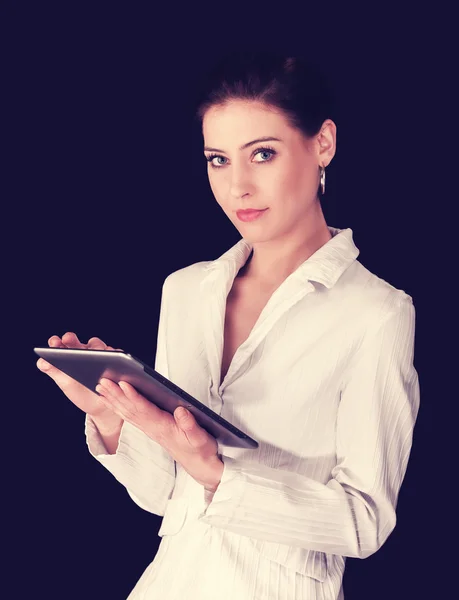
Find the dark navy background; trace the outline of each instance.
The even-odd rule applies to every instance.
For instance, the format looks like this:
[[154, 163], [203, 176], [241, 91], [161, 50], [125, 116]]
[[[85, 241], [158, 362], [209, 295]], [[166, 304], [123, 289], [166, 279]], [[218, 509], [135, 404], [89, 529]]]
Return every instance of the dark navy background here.
[[392, 600], [442, 596], [438, 588], [448, 583], [447, 554], [438, 536], [448, 530], [449, 479], [440, 473], [445, 456], [444, 403], [453, 404], [452, 394], [441, 391], [445, 348], [437, 341], [449, 312], [434, 306], [440, 290], [452, 284], [441, 272], [448, 257], [449, 225], [444, 213], [452, 199], [450, 150], [451, 103], [450, 94], [451, 20], [439, 8], [416, 12], [374, 5], [362, 12], [349, 7], [317, 9], [304, 3], [272, 9], [261, 3], [240, 8], [231, 3], [166, 8], [92, 3], [90, 7], [63, 2], [58, 5], [9, 3], [2, 8], [6, 142], [4, 213], [5, 273], [12, 276], [3, 298], [12, 305], [5, 314], [6, 338], [19, 347], [22, 359], [11, 362], [5, 379], [13, 386], [7, 397], [15, 416], [5, 420], [4, 472], [12, 471], [4, 488], [4, 500], [12, 505], [4, 514], [13, 534], [8, 540], [9, 598], [96, 599], [124, 600], [156, 552], [161, 519], [140, 509], [113, 476], [88, 454], [84, 434], [84, 416], [37, 367], [33, 347], [47, 344], [49, 336], [74, 330], [83, 341], [95, 335], [153, 365], [162, 281], [169, 273], [194, 262], [216, 258], [240, 238], [214, 200], [208, 183], [200, 127], [193, 122], [193, 100], [199, 77], [222, 52], [238, 47], [276, 48], [313, 57], [329, 75], [338, 97], [337, 152], [327, 171], [327, 187], [323, 207], [328, 225], [352, 229], [362, 264], [382, 278], [413, 296], [417, 314], [415, 361], [421, 384], [421, 406], [409, 465], [399, 498], [397, 527], [381, 550], [366, 560], [348, 559], [344, 587], [346, 600]]

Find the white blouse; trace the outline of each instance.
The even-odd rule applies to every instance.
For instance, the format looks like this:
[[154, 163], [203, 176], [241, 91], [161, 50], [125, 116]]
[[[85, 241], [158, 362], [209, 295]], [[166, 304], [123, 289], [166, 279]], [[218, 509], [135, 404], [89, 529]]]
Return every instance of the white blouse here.
[[159, 535], [163, 538], [157, 554], [130, 595], [128, 600], [192, 598], [200, 599], [342, 599], [345, 557], [365, 558], [379, 550], [395, 527], [397, 498], [406, 471], [420, 400], [419, 379], [413, 364], [415, 328], [415, 311], [411, 296], [373, 274], [360, 263], [351, 230], [328, 227], [333, 237], [293, 272], [272, 295], [246, 341], [237, 349], [223, 382], [219, 386], [226, 300], [235, 277], [251, 253], [251, 245], [243, 238], [217, 260], [196, 263], [170, 274], [163, 285], [155, 369], [259, 442], [257, 450], [218, 446], [225, 467], [216, 494], [210, 495], [154, 441], [125, 421], [116, 454], [108, 455], [91, 417], [86, 417], [86, 438], [90, 453], [117, 478], [137, 504], [149, 512], [164, 516]]

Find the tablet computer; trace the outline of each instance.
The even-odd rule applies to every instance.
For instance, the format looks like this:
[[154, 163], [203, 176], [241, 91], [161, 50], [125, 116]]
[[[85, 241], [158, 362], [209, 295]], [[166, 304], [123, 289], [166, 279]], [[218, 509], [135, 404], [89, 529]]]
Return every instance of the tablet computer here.
[[95, 389], [101, 378], [105, 377], [115, 382], [124, 381], [128, 382], [141, 394], [160, 408], [172, 414], [178, 406], [184, 406], [192, 413], [199, 425], [214, 437], [219, 443], [229, 446], [247, 448], [257, 448], [259, 443], [153, 369], [134, 356], [123, 351], [41, 347], [35, 347], [34, 352], [41, 357], [95, 393]]

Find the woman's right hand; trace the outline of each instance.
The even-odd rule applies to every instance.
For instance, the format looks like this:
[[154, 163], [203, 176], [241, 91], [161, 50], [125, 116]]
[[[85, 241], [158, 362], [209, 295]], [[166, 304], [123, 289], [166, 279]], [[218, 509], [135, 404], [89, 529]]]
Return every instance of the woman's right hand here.
[[[105, 423], [109, 426], [119, 423], [122, 419], [112, 411], [105, 406], [96, 393], [91, 391], [87, 388], [42, 358], [37, 361], [37, 366], [42, 372], [47, 374], [58, 386], [63, 392], [76, 406], [99, 422]], [[103, 350], [116, 350], [110, 346], [107, 346], [102, 340], [96, 337], [91, 338], [86, 345], [81, 343], [75, 333], [71, 332], [67, 332], [60, 338], [56, 335], [49, 338], [48, 343], [49, 347], [60, 348], [92, 349]]]

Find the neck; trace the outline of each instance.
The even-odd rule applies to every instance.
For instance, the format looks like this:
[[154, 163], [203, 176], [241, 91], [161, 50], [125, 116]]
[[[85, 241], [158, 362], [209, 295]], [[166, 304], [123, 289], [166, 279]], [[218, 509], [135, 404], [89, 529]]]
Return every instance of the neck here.
[[320, 219], [310, 221], [306, 227], [302, 226], [301, 235], [294, 235], [290, 234], [265, 242], [254, 243], [251, 256], [240, 271], [239, 275], [268, 286], [278, 286], [305, 261], [321, 247], [332, 238], [322, 213]]

